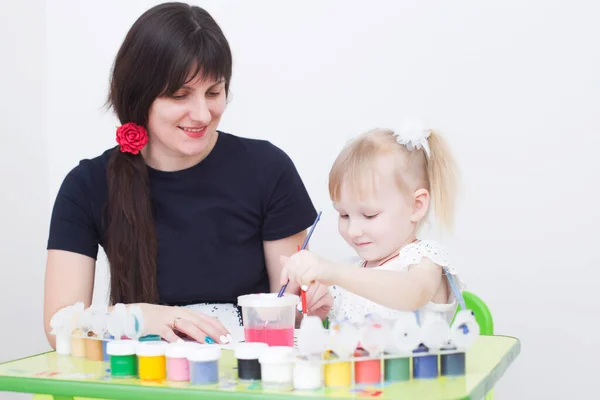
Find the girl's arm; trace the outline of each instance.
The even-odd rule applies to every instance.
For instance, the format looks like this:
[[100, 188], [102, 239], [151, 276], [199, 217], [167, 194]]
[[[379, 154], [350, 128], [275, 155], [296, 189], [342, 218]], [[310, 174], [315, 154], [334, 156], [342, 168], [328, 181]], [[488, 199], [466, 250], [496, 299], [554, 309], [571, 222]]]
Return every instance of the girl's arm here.
[[317, 282], [327, 285], [336, 285], [367, 299], [389, 308], [412, 311], [424, 306], [434, 297], [443, 279], [442, 268], [424, 256], [419, 264], [410, 266], [407, 271], [396, 271], [356, 267], [333, 263], [318, 256], [308, 251], [302, 251], [289, 258], [283, 258], [284, 267], [282, 271], [280, 283], [290, 280], [302, 285]]
[[429, 302], [435, 295], [443, 279], [442, 268], [427, 258], [423, 258], [420, 264], [411, 266], [407, 271], [396, 271], [365, 268], [348, 267], [337, 265], [332, 266], [331, 283], [341, 287], [349, 291], [383, 306], [398, 310], [411, 311], [421, 308]]

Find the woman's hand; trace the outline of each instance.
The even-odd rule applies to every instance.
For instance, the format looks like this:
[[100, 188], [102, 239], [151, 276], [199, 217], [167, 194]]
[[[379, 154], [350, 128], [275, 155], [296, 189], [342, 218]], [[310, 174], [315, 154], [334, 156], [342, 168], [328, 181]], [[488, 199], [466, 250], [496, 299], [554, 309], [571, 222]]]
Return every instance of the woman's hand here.
[[157, 334], [169, 342], [175, 342], [183, 336], [187, 336], [196, 341], [202, 343], [219, 343], [226, 344], [232, 341], [231, 335], [223, 325], [215, 318], [208, 315], [184, 308], [141, 303], [137, 304], [143, 312], [144, 320], [144, 335], [153, 334]]

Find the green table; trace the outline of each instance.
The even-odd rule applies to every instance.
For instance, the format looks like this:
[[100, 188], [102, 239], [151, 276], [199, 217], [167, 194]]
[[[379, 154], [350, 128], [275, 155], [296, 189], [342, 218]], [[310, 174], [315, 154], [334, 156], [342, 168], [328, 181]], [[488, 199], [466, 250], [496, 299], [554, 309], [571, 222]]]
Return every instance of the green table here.
[[22, 359], [0, 364], [0, 390], [41, 394], [48, 396], [35, 396], [36, 400], [41, 399], [71, 400], [75, 397], [121, 399], [228, 399], [324, 399], [339, 398], [344, 399], [370, 397], [381, 399], [419, 398], [436, 399], [481, 399], [497, 382], [520, 353], [520, 342], [516, 338], [504, 336], [481, 336], [467, 352], [466, 376], [453, 378], [448, 377], [426, 380], [413, 380], [406, 382], [366, 387], [354, 387], [343, 389], [324, 389], [308, 392], [264, 392], [259, 383], [242, 385], [236, 381], [235, 360], [231, 351], [224, 351], [220, 366], [220, 382], [218, 386], [210, 387], [193, 386], [188, 383], [177, 383], [166, 381], [158, 383], [147, 383], [134, 379], [111, 379], [108, 363], [57, 355], [53, 352], [45, 353]]

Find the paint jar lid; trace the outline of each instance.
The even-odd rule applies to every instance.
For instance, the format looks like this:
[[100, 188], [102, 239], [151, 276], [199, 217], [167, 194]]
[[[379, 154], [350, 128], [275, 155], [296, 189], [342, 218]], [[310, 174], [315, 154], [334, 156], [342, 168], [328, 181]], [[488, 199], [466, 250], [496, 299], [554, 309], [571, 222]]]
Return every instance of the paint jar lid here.
[[76, 321], [78, 317], [84, 310], [84, 306], [82, 302], [78, 302], [74, 304], [63, 308], [56, 312], [52, 317], [50, 321], [50, 326], [52, 329], [50, 333], [57, 335], [70, 335], [76, 326]]
[[236, 345], [234, 351], [234, 356], [236, 359], [249, 360], [254, 359], [258, 359], [264, 351], [265, 349], [269, 347], [267, 343], [257, 342], [241, 342]]
[[420, 353], [424, 353], [429, 352], [429, 348], [428, 348], [423, 344], [421, 343], [414, 351], [413, 349], [413, 353], [417, 354]]
[[215, 345], [205, 345], [200, 344], [196, 345], [187, 347], [187, 359], [192, 362], [202, 362], [215, 361], [220, 359], [221, 355], [221, 348]]
[[316, 365], [320, 367], [323, 363], [323, 359], [320, 357], [316, 355], [312, 355], [308, 356], [304, 355], [298, 355], [295, 359], [296, 366], [300, 365], [301, 366], [314, 366]]
[[107, 319], [107, 331], [115, 337], [121, 338], [124, 334], [124, 327], [126, 322], [127, 316], [127, 311], [126, 306], [122, 303], [118, 303], [114, 305], [114, 306], [112, 311], [108, 314]]
[[148, 334], [150, 335], [146, 335], [139, 338], [138, 341], [142, 342], [149, 341], [158, 341], [162, 340], [161, 336], [160, 335], [152, 334]]
[[238, 306], [243, 307], [283, 307], [292, 306], [296, 307], [299, 301], [299, 296], [294, 294], [286, 293], [281, 297], [277, 297], [279, 293], [260, 293], [256, 294], [251, 294], [240, 296], [238, 298]]
[[450, 336], [450, 328], [446, 320], [436, 314], [433, 314], [427, 318], [421, 326], [420, 335], [421, 342], [427, 347], [431, 349], [438, 349], [447, 343]]
[[[165, 353], [167, 357], [172, 358], [186, 358], [190, 349], [194, 347], [194, 343], [189, 343], [182, 341], [177, 342], [169, 343], [166, 348], [166, 352]], [[200, 345], [199, 343], [195, 345]]]
[[114, 340], [107, 343], [106, 351], [108, 355], [118, 356], [135, 355], [136, 353], [136, 342], [132, 340]]
[[294, 361], [296, 356], [296, 352], [293, 347], [285, 346], [271, 346], [264, 350], [259, 359], [259, 363], [264, 364], [271, 364], [288, 363]]
[[160, 341], [149, 341], [147, 342], [137, 342], [136, 350], [136, 354], [141, 357], [164, 356], [166, 351], [167, 343]]

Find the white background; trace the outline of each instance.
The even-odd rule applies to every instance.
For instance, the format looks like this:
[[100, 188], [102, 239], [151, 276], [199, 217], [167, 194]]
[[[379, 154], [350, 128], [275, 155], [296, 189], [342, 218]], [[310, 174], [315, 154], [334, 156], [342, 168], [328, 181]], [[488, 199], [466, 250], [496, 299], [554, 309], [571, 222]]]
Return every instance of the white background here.
[[[600, 47], [600, 6], [595, 1], [396, 1], [213, 1], [197, 2], [211, 12], [231, 42], [234, 58], [232, 97], [220, 129], [239, 135], [268, 139], [285, 150], [295, 162], [317, 207], [325, 212], [311, 241], [312, 249], [335, 259], [352, 255], [336, 233], [336, 218], [327, 195], [327, 175], [334, 158], [348, 138], [376, 126], [390, 126], [405, 116], [420, 116], [447, 135], [459, 162], [463, 181], [456, 231], [447, 240], [469, 289], [483, 297], [493, 311], [497, 334], [516, 336], [522, 340], [522, 353], [497, 386], [495, 398], [585, 398], [597, 378], [597, 337], [591, 323], [598, 320], [599, 236], [600, 216], [599, 175]], [[76, 0], [4, 0], [0, 8], [0, 129], [1, 195], [0, 362], [48, 349], [42, 329], [43, 281], [48, 224], [54, 197], [65, 174], [83, 158], [93, 157], [114, 144], [115, 117], [103, 109], [111, 64], [121, 42], [135, 18], [156, 2], [107, 0], [93, 3]], [[106, 301], [107, 268], [104, 255], [100, 253], [94, 301]]]

